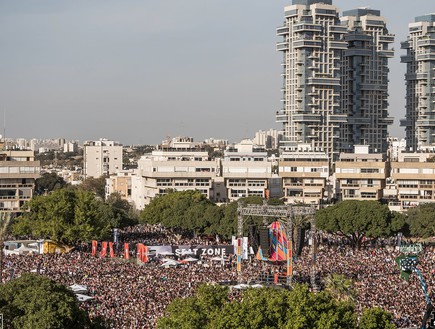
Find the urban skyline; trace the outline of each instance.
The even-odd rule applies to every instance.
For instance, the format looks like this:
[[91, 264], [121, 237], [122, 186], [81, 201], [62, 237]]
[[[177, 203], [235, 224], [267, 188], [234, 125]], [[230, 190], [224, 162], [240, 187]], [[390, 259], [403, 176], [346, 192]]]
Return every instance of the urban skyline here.
[[[281, 54], [276, 51], [276, 28], [282, 25], [284, 9], [291, 1], [268, 3], [257, 1], [228, 2], [224, 1], [197, 1], [154, 3], [104, 1], [66, 1], [60, 2], [44, 0], [36, 4], [29, 1], [12, 2], [0, 0], [0, 41], [4, 47], [0, 57], [0, 112], [6, 112], [6, 137], [41, 138], [64, 137], [68, 139], [90, 140], [106, 137], [128, 144], [156, 144], [167, 136], [193, 136], [197, 141], [209, 137], [230, 139], [231, 143], [253, 135], [260, 129], [281, 129], [281, 125], [275, 122], [275, 113], [281, 106]], [[389, 131], [392, 136], [404, 137], [403, 128], [399, 128], [399, 121], [405, 117], [405, 65], [400, 63], [400, 56], [406, 53], [400, 49], [400, 42], [406, 41], [408, 26], [415, 18], [435, 11], [427, 1], [415, 1], [411, 7], [406, 1], [337, 1], [332, 2], [341, 12], [363, 6], [379, 10], [386, 21], [390, 33], [395, 34], [395, 57], [390, 61], [389, 114], [396, 119]]]

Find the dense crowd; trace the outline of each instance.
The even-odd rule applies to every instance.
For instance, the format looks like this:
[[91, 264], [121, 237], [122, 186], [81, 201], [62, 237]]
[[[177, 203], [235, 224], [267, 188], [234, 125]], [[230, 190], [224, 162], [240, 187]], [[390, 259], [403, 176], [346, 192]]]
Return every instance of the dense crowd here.
[[[17, 276], [24, 272], [36, 271], [56, 281], [68, 286], [75, 283], [87, 286], [90, 294], [94, 299], [81, 304], [89, 313], [92, 318], [99, 317], [106, 320], [109, 328], [155, 328], [156, 319], [162, 316], [167, 305], [177, 297], [185, 297], [191, 295], [200, 283], [222, 283], [238, 280], [234, 256], [227, 257], [224, 263], [205, 258], [198, 261], [175, 267], [162, 267], [159, 259], [153, 259], [148, 263], [137, 262], [134, 257], [128, 261], [121, 258], [106, 258], [92, 257], [88, 248], [83, 248], [70, 253], [45, 255], [7, 256], [5, 260], [4, 279], [12, 273]], [[342, 274], [353, 279], [357, 293], [356, 301], [358, 312], [365, 307], [378, 306], [392, 313], [396, 324], [401, 328], [419, 325], [426, 305], [425, 300], [418, 278], [412, 274], [408, 282], [400, 278], [395, 258], [399, 253], [393, 246], [365, 248], [361, 250], [352, 250], [348, 245], [334, 242], [321, 244], [317, 250], [315, 266], [318, 278], [326, 277], [332, 273]], [[157, 226], [148, 226], [144, 225], [129, 229], [120, 233], [119, 241], [133, 244], [139, 242], [149, 245], [182, 244], [209, 244], [214, 242], [209, 239], [191, 237]], [[263, 262], [252, 257], [242, 265], [242, 278], [245, 283], [257, 280], [263, 273], [283, 272], [285, 268]], [[427, 247], [419, 257], [420, 262], [419, 267], [428, 287], [429, 294], [433, 294], [435, 283], [435, 251], [433, 247]], [[309, 254], [309, 248], [304, 248], [302, 255], [295, 260], [295, 281], [309, 282], [313, 256]]]

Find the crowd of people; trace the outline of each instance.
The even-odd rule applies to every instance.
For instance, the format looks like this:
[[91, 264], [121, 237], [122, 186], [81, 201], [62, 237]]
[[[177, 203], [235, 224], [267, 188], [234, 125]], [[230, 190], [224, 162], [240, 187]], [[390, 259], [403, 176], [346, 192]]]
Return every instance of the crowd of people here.
[[[80, 304], [88, 312], [91, 318], [103, 318], [108, 328], [155, 328], [156, 320], [163, 315], [166, 308], [175, 298], [188, 296], [194, 293], [196, 287], [202, 283], [225, 284], [239, 280], [234, 255], [228, 255], [223, 262], [216, 262], [209, 258], [202, 258], [197, 261], [180, 266], [161, 266], [161, 261], [157, 258], [153, 258], [147, 263], [138, 262], [134, 256], [130, 259], [92, 257], [88, 246], [82, 246], [73, 252], [60, 254], [42, 254], [21, 256], [11, 255], [6, 257], [3, 276], [4, 281], [8, 279], [12, 269], [15, 277], [24, 272], [36, 271], [64, 285], [78, 284], [87, 286], [91, 300]], [[395, 262], [395, 258], [400, 252], [393, 246], [364, 248], [360, 250], [354, 250], [347, 245], [338, 243], [333, 243], [324, 243], [319, 246], [316, 253], [315, 269], [317, 278], [324, 278], [333, 273], [341, 274], [353, 279], [357, 293], [356, 302], [358, 312], [365, 307], [378, 306], [392, 313], [396, 324], [400, 329], [419, 325], [425, 309], [425, 300], [418, 278], [412, 274], [408, 282], [400, 278], [400, 272]], [[185, 244], [198, 245], [218, 243], [207, 238], [188, 237], [181, 232], [177, 232], [158, 226], [142, 225], [120, 232], [119, 242], [140, 243], [147, 245]], [[242, 265], [242, 281], [247, 282], [254, 282], [264, 274], [284, 271], [282, 266], [260, 261], [251, 256], [249, 260], [244, 261]], [[433, 294], [435, 285], [435, 249], [427, 246], [419, 256], [419, 267], [426, 282], [429, 294]], [[294, 261], [294, 281], [309, 282], [313, 259], [310, 248], [304, 248], [301, 256]]]

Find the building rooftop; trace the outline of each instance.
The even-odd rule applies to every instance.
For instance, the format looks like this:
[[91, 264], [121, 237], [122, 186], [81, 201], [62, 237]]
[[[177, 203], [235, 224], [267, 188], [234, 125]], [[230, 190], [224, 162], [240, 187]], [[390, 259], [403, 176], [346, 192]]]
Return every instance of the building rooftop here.
[[435, 13], [430, 13], [432, 14], [422, 15], [424, 16], [419, 16], [415, 18], [415, 22], [435, 22]]
[[367, 15], [380, 16], [380, 10], [376, 10], [368, 8], [359, 8], [355, 9], [349, 10], [343, 12], [343, 16], [365, 16]]
[[310, 5], [318, 3], [320, 3], [332, 5], [332, 0], [293, 0], [292, 3], [294, 5]]

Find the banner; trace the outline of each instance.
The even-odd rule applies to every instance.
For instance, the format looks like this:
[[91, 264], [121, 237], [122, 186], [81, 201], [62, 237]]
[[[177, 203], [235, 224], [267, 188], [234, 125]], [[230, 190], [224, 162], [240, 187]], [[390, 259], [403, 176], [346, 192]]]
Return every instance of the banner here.
[[242, 250], [242, 238], [238, 238], [237, 241], [238, 241], [237, 254], [237, 272], [241, 272], [241, 268]]
[[92, 256], [96, 256], [97, 251], [98, 241], [94, 240], [92, 240]]
[[143, 251], [141, 261], [147, 263], [148, 261], [148, 248], [147, 246], [143, 246]]
[[105, 241], [103, 242], [102, 243], [102, 249], [100, 255], [101, 258], [104, 258], [106, 256], [107, 250], [107, 242]]
[[242, 240], [242, 259], [247, 260], [248, 258], [248, 237], [243, 237]]
[[113, 242], [109, 242], [109, 253], [111, 258], [114, 258], [115, 256], [113, 246]]
[[206, 257], [206, 256], [211, 257], [225, 257], [226, 255], [235, 254], [235, 249], [233, 245], [175, 245], [169, 246], [147, 246], [148, 250], [148, 255], [174, 256], [178, 258], [188, 255], [195, 258]]
[[124, 243], [124, 259], [128, 259], [130, 258], [129, 255], [130, 257], [129, 252], [129, 245], [128, 243]]
[[137, 259], [141, 261], [143, 256], [144, 249], [144, 245], [142, 243], [138, 243], [137, 246]]

